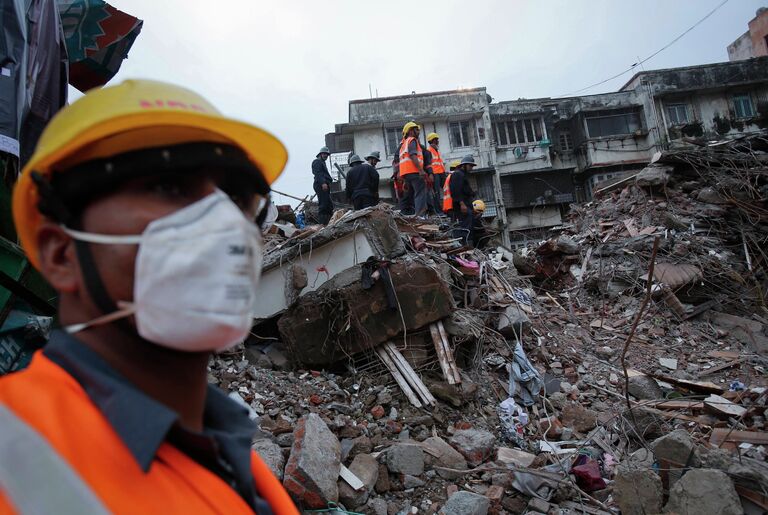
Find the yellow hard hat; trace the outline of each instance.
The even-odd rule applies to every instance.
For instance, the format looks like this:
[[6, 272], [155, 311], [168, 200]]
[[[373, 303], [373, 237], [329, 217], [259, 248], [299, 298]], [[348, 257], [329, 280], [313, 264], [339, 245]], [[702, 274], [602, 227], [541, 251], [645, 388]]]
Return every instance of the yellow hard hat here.
[[407, 134], [410, 129], [415, 128], [419, 128], [418, 124], [412, 121], [411, 121], [404, 124], [402, 132], [404, 137]]
[[439, 139], [439, 135], [438, 134], [433, 132], [434, 133], [430, 133], [427, 137], [427, 142], [430, 142], [435, 139]]
[[459, 167], [461, 163], [460, 164], [460, 160], [457, 159], [452, 161], [451, 162], [448, 169], [453, 170]]
[[486, 206], [483, 200], [477, 199], [479, 200], [474, 200], [472, 204], [473, 208], [473, 210], [481, 212], [485, 212]]
[[71, 105], [65, 107], [54, 116], [43, 132], [32, 156], [24, 168], [14, 189], [12, 203], [13, 216], [20, 242], [32, 264], [38, 266], [36, 232], [44, 217], [38, 210], [39, 194], [31, 175], [33, 171], [47, 178], [56, 170], [64, 170], [79, 163], [140, 149], [194, 142], [226, 143], [241, 149], [262, 174], [265, 181], [270, 184], [282, 173], [288, 157], [286, 148], [274, 135], [260, 128], [225, 117], [211, 104], [201, 96], [185, 88], [161, 82], [145, 80], [129, 80], [115, 86], [92, 90]]

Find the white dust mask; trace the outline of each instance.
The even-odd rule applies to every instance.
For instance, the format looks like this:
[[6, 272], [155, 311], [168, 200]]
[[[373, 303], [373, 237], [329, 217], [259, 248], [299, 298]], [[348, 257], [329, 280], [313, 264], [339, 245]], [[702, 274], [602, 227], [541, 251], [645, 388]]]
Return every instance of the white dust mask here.
[[66, 327], [67, 331], [72, 332], [134, 314], [139, 335], [147, 340], [174, 349], [186, 351], [222, 351], [244, 340], [252, 327], [257, 285], [260, 277], [262, 261], [262, 242], [259, 230], [222, 191], [218, 191], [184, 208], [150, 223], [141, 235], [127, 236], [94, 234], [63, 228], [71, 237], [85, 242], [107, 244], [139, 244], [134, 283], [134, 302], [117, 302], [122, 309], [89, 322]]

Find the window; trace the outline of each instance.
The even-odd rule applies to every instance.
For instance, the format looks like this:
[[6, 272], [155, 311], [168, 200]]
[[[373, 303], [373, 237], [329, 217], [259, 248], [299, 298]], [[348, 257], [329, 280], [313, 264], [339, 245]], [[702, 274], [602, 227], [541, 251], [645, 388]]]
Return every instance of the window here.
[[498, 122], [493, 124], [495, 137], [498, 145], [503, 146], [514, 145], [537, 142], [543, 140], [543, 134], [541, 124], [539, 119], [525, 119], [516, 121]]
[[452, 148], [468, 147], [473, 145], [474, 141], [474, 128], [471, 121], [463, 121], [459, 122], [451, 122], [449, 128], [450, 143]]
[[754, 116], [754, 111], [751, 98], [749, 94], [744, 94], [740, 95], [736, 95], [733, 100], [734, 104], [735, 116], [738, 119], [746, 118], [750, 118]]
[[386, 128], [386, 144], [387, 154], [393, 156], [397, 154], [399, 149], [400, 144], [402, 139], [402, 129], [398, 127], [392, 128]]
[[570, 132], [561, 132], [559, 135], [559, 145], [561, 151], [569, 151], [573, 150], [573, 143], [572, 138]]
[[640, 114], [638, 111], [610, 114], [610, 112], [596, 113], [593, 116], [586, 119], [588, 134], [592, 138], [631, 134], [640, 129], [641, 129]]
[[689, 121], [687, 109], [687, 104], [671, 104], [667, 106], [667, 113], [669, 118], [669, 122], [673, 125], [680, 125], [687, 124]]

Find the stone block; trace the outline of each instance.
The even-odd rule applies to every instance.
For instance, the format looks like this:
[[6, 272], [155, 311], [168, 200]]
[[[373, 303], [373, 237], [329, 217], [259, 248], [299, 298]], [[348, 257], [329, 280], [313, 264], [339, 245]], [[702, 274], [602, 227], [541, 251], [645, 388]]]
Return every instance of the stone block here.
[[497, 330], [506, 337], [513, 338], [519, 331], [521, 337], [523, 331], [530, 326], [531, 322], [526, 313], [516, 305], [513, 304], [507, 307], [504, 312], [500, 315]]
[[388, 470], [393, 473], [406, 474], [417, 476], [421, 475], [424, 470], [424, 454], [420, 446], [413, 444], [396, 444], [388, 449], [386, 455], [386, 462]]
[[667, 460], [675, 464], [680, 467], [685, 466], [695, 467], [699, 465], [699, 459], [695, 449], [695, 444], [692, 438], [688, 432], [682, 429], [678, 429], [653, 441], [650, 446], [657, 460]]
[[268, 439], [260, 439], [252, 443], [252, 449], [257, 453], [278, 479], [282, 480], [285, 466], [285, 458], [280, 446]]
[[665, 398], [663, 391], [656, 381], [656, 380], [651, 377], [644, 375], [639, 376], [633, 376], [629, 378], [629, 385], [628, 390], [629, 394], [640, 400], [652, 400]]
[[495, 438], [493, 434], [484, 430], [470, 429], [456, 431], [450, 440], [450, 444], [463, 455], [471, 467], [476, 467], [492, 457], [494, 450]]
[[439, 513], [446, 515], [487, 515], [490, 504], [490, 500], [484, 496], [466, 491], [458, 491], [451, 496]]
[[623, 515], [644, 515], [652, 513], [660, 513], [663, 501], [663, 492], [661, 478], [652, 469], [638, 468], [621, 464], [618, 469], [614, 484], [614, 495], [617, 503]]
[[339, 499], [343, 504], [349, 508], [356, 508], [365, 504], [374, 488], [378, 480], [379, 472], [379, 465], [376, 459], [369, 454], [357, 454], [348, 469], [363, 482], [364, 486], [362, 489], [356, 491], [345, 481], [340, 479], [338, 482]]
[[301, 418], [294, 431], [294, 441], [285, 470], [283, 484], [291, 496], [305, 507], [312, 508], [325, 508], [329, 502], [338, 502], [338, 487], [337, 482], [340, 470], [341, 451], [339, 442], [319, 415], [312, 413]]
[[739, 497], [729, 476], [720, 470], [706, 469], [689, 470], [670, 490], [669, 499], [664, 511], [681, 515], [739, 515], [744, 512]]

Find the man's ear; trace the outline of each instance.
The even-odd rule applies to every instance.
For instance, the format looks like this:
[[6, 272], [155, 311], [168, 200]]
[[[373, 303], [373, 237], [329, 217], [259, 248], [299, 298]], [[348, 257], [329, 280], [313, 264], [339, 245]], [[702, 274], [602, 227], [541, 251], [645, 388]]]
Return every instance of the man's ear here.
[[73, 239], [57, 224], [46, 220], [41, 225], [37, 234], [40, 270], [42, 274], [55, 290], [61, 293], [72, 293], [78, 290], [80, 272]]

